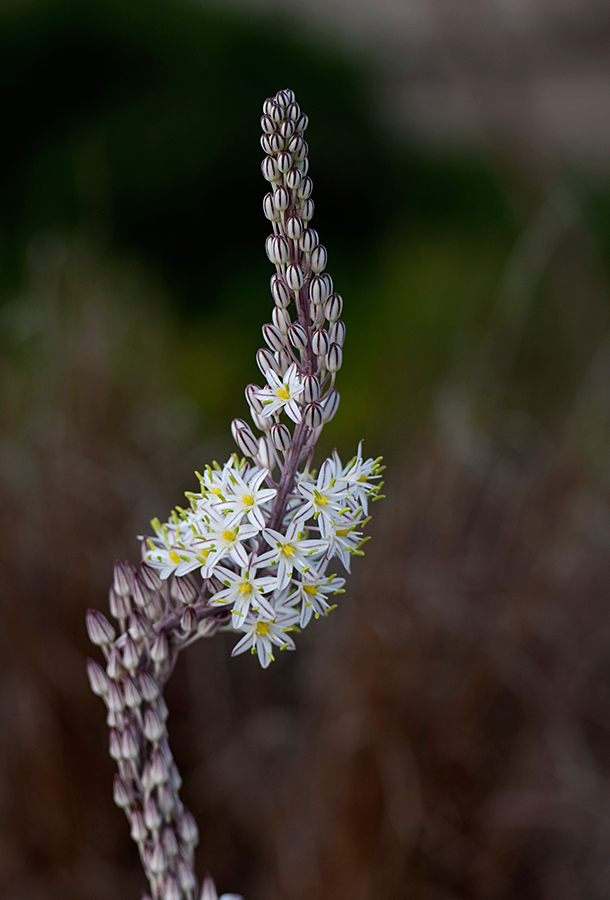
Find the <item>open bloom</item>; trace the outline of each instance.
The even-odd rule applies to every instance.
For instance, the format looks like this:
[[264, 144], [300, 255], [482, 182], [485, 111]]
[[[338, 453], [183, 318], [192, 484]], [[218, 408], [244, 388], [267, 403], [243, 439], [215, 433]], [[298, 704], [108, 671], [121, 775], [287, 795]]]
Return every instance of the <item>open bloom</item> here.
[[281, 598], [276, 605], [276, 616], [274, 621], [267, 620], [249, 613], [240, 628], [245, 634], [233, 649], [232, 656], [236, 656], [250, 649], [252, 653], [256, 653], [262, 667], [266, 668], [274, 659], [273, 652], [273, 644], [281, 649], [295, 650], [294, 642], [287, 632], [295, 625], [298, 620], [299, 616], [297, 611], [286, 606]]
[[237, 512], [225, 517], [211, 508], [205, 517], [207, 521], [209, 529], [200, 549], [207, 554], [202, 572], [205, 571], [204, 577], [209, 577], [214, 566], [222, 559], [229, 557], [239, 565], [244, 567], [248, 565], [249, 550], [244, 546], [244, 542], [256, 536], [260, 530], [255, 526], [248, 524], [241, 524], [242, 512]]
[[303, 540], [302, 523], [297, 520], [290, 524], [285, 535], [272, 529], [265, 529], [263, 536], [272, 549], [261, 555], [258, 559], [258, 565], [277, 565], [277, 571], [278, 589], [287, 585], [295, 567], [299, 572], [308, 571], [312, 565], [312, 558], [321, 555], [328, 547], [326, 540]]
[[271, 368], [264, 372], [268, 385], [256, 393], [263, 405], [262, 417], [267, 417], [285, 412], [291, 420], [297, 423], [301, 421], [301, 409], [297, 401], [303, 392], [304, 388], [295, 364], [292, 364], [281, 378]]
[[302, 576], [302, 580], [293, 582], [295, 589], [293, 593], [289, 595], [287, 603], [291, 605], [301, 604], [300, 621], [300, 628], [306, 627], [312, 616], [326, 615], [332, 608], [326, 600], [329, 595], [341, 592], [346, 579], [332, 575], [328, 577], [312, 572], [307, 572]]
[[262, 487], [268, 474], [268, 469], [254, 469], [242, 477], [237, 471], [231, 471], [227, 488], [227, 500], [221, 504], [221, 508], [230, 512], [240, 512], [242, 516], [246, 516], [250, 523], [262, 531], [265, 527], [269, 501], [273, 499], [277, 493], [276, 489]]
[[331, 524], [337, 516], [346, 506], [346, 496], [348, 488], [345, 484], [337, 484], [333, 472], [333, 466], [331, 460], [326, 460], [321, 467], [316, 483], [301, 482], [298, 487], [299, 492], [305, 497], [307, 502], [303, 508], [296, 515], [305, 522], [312, 514], [318, 521], [322, 537], [326, 538]]
[[232, 624], [235, 629], [239, 629], [251, 608], [260, 612], [271, 620], [275, 619], [276, 613], [268, 598], [263, 595], [274, 590], [277, 585], [277, 579], [271, 576], [256, 578], [257, 566], [256, 561], [251, 561], [248, 568], [242, 569], [240, 574], [220, 565], [216, 567], [215, 574], [227, 587], [214, 595], [211, 599], [211, 604], [218, 605], [233, 604], [232, 617]]

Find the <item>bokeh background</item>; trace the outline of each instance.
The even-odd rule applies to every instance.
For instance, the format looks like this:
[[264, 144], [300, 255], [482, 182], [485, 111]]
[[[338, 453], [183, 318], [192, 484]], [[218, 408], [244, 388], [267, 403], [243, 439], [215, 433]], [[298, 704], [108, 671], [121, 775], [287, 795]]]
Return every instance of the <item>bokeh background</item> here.
[[373, 536], [337, 612], [315, 624], [265, 673], [249, 656], [230, 660], [231, 635], [201, 642], [184, 653], [168, 687], [171, 739], [185, 782], [183, 795], [200, 824], [199, 870], [252, 900], [604, 900], [610, 895], [610, 106], [610, 4], [602, 0], [228, 0], [4, 0], [0, 8], [0, 568], [0, 896], [6, 900], [130, 900], [145, 884], [123, 814], [113, 806], [104, 710], [85, 680], [85, 608], [106, 608], [113, 559], [138, 557], [136, 536], [194, 485], [193, 469], [231, 452], [229, 422], [246, 411], [242, 388], [258, 376], [253, 357], [270, 312], [258, 122], [262, 101], [282, 87], [292, 87], [311, 121], [308, 134], [318, 230], [329, 251], [329, 270], [344, 299], [348, 337], [341, 379], [342, 404], [320, 447], [351, 455], [358, 439], [388, 462], [386, 499], [374, 507]]

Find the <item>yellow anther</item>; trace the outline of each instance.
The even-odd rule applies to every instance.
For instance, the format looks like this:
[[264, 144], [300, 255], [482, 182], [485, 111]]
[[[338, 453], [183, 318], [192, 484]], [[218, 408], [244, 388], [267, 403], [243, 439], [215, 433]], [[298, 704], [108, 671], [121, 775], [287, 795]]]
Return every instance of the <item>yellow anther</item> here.
[[303, 589], [308, 595], [312, 596], [316, 596], [318, 592], [318, 588], [316, 586], [310, 585], [304, 585]]
[[222, 534], [223, 541], [224, 540], [228, 542], [232, 542], [235, 540], [236, 536], [236, 531], [224, 530]]
[[245, 582], [240, 585], [239, 589], [239, 593], [244, 596], [245, 596], [252, 592], [253, 589], [251, 584], [249, 582]]
[[285, 556], [292, 557], [295, 555], [295, 549], [292, 545], [287, 543], [283, 545], [282, 552], [283, 552]]
[[284, 385], [283, 387], [278, 389], [276, 392], [277, 396], [284, 400], [289, 400], [290, 398], [290, 394], [288, 390]]
[[172, 551], [169, 552], [169, 556], [172, 562], [176, 564], [180, 563], [180, 558], [176, 552], [172, 550]]
[[269, 627], [265, 622], [259, 621], [256, 626], [255, 633], [262, 636], [265, 636], [269, 634]]
[[242, 500], [244, 504], [250, 506], [254, 505], [254, 498], [252, 495], [246, 494], [242, 496]]

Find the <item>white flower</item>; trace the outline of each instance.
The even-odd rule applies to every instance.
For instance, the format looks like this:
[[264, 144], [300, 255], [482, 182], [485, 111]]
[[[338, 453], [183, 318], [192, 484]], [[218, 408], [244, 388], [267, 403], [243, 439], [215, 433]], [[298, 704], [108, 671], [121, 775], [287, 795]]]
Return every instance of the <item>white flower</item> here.
[[250, 524], [241, 524], [242, 512], [234, 513], [226, 517], [214, 510], [210, 510], [205, 516], [209, 529], [201, 548], [205, 557], [205, 564], [202, 568], [203, 577], [209, 577], [215, 565], [224, 558], [229, 557], [239, 565], [244, 567], [248, 565], [249, 550], [245, 547], [243, 542], [255, 537], [259, 534], [260, 529]]
[[359, 520], [354, 521], [345, 516], [342, 516], [331, 523], [328, 530], [327, 539], [328, 551], [326, 555], [326, 559], [330, 559], [334, 556], [339, 558], [347, 572], [350, 572], [350, 568], [351, 556], [358, 552], [359, 545], [362, 541], [362, 533], [355, 530], [362, 522]]
[[293, 609], [286, 607], [280, 598], [276, 605], [276, 616], [274, 621], [266, 620], [262, 617], [249, 613], [239, 629], [246, 633], [233, 649], [232, 656], [236, 656], [250, 649], [252, 653], [257, 653], [261, 667], [266, 668], [274, 659], [272, 649], [274, 644], [282, 649], [295, 650], [294, 640], [286, 633], [297, 623], [299, 617], [297, 612]]
[[234, 628], [239, 629], [251, 608], [260, 612], [271, 620], [275, 619], [276, 613], [273, 607], [264, 594], [274, 590], [277, 585], [277, 578], [268, 576], [259, 578], [255, 577], [258, 566], [254, 558], [246, 569], [242, 569], [241, 575], [220, 565], [215, 568], [215, 575], [227, 585], [226, 589], [220, 591], [211, 598], [211, 603], [215, 605], [221, 605], [233, 603], [232, 622]]
[[318, 520], [322, 537], [326, 539], [331, 524], [340, 512], [346, 508], [347, 484], [337, 484], [333, 472], [333, 464], [331, 460], [326, 460], [321, 467], [316, 483], [300, 482], [297, 489], [307, 500], [305, 507], [296, 514], [295, 518], [305, 521], [312, 515]]
[[291, 420], [297, 423], [301, 421], [301, 410], [297, 400], [304, 390], [296, 365], [292, 364], [281, 378], [271, 369], [264, 371], [268, 386], [257, 392], [257, 396], [262, 401], [264, 408], [261, 416], [267, 417], [285, 412]]
[[156, 537], [143, 538], [143, 560], [159, 571], [160, 577], [164, 580], [173, 574], [180, 576], [184, 575], [200, 567], [203, 561], [197, 550], [191, 543], [192, 533], [187, 522], [174, 522], [162, 524], [156, 519], [151, 522]]
[[380, 465], [381, 457], [375, 460], [371, 458], [365, 461], [361, 458], [362, 440], [358, 447], [358, 452], [355, 458], [342, 469], [340, 458], [335, 450], [333, 454], [334, 474], [338, 484], [345, 484], [347, 489], [346, 497], [349, 504], [353, 509], [361, 508], [366, 515], [368, 511], [368, 500], [371, 495], [378, 493], [380, 487], [371, 480], [378, 480], [383, 469]]
[[327, 602], [327, 595], [341, 592], [346, 579], [332, 575], [326, 578], [318, 573], [308, 572], [302, 575], [302, 581], [293, 580], [296, 590], [288, 598], [287, 603], [292, 605], [301, 602], [300, 627], [306, 627], [313, 613], [316, 618], [320, 615], [326, 615], [331, 608]]
[[261, 487], [269, 473], [267, 469], [260, 469], [256, 467], [243, 477], [236, 471], [230, 473], [227, 489], [228, 494], [226, 502], [221, 504], [220, 508], [232, 512], [240, 512], [242, 516], [246, 515], [251, 524], [260, 530], [264, 529], [266, 522], [264, 511], [265, 506], [277, 493], [277, 489]]
[[285, 535], [272, 529], [263, 530], [263, 536], [272, 549], [258, 557], [258, 565], [277, 565], [278, 588], [284, 587], [289, 581], [294, 568], [302, 572], [311, 568], [312, 557], [322, 553], [329, 547], [326, 540], [302, 540], [302, 522], [297, 520], [290, 524]]

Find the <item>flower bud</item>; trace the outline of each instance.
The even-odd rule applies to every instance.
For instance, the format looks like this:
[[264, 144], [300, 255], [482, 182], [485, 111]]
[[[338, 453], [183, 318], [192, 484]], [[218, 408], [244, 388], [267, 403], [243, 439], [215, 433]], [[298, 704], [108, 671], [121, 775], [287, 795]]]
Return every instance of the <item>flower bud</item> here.
[[90, 640], [93, 644], [101, 646], [107, 645], [113, 642], [115, 637], [115, 630], [103, 614], [99, 611], [89, 609], [86, 615], [86, 625]]
[[131, 829], [131, 838], [137, 843], [143, 842], [146, 838], [148, 833], [146, 827], [142, 813], [138, 810], [134, 810], [130, 815]]
[[338, 408], [340, 399], [339, 392], [336, 390], [331, 390], [326, 396], [322, 402], [324, 413], [323, 415], [325, 423], [329, 422], [334, 416]]
[[277, 423], [272, 426], [270, 434], [272, 443], [276, 449], [285, 453], [290, 447], [292, 438], [289, 429], [282, 423]]
[[320, 391], [320, 386], [317, 377], [313, 375], [305, 375], [302, 382], [304, 388], [302, 397], [304, 402], [307, 403], [315, 402], [319, 399]]
[[[264, 406], [257, 393], [260, 389], [256, 384], [249, 384], [245, 390], [245, 395], [251, 410], [260, 415], [264, 409]], [[257, 364], [259, 359], [258, 354], [257, 355]]]
[[171, 816], [175, 807], [175, 803], [171, 792], [167, 785], [162, 785], [157, 790], [157, 799], [158, 805], [165, 819], [168, 820]]
[[[184, 576], [173, 576], [170, 587], [170, 595], [172, 599], [184, 605], [188, 605], [194, 602], [197, 597], [198, 591], [197, 585], [192, 579], [188, 574]], [[239, 427], [248, 427], [247, 423], [242, 419], [237, 419], [233, 421], [231, 428], [233, 432], [233, 427], [235, 423], [241, 423]]]
[[178, 857], [176, 861], [176, 870], [181, 888], [188, 896], [194, 891], [196, 884], [192, 870], [182, 858], [183, 857]]
[[150, 625], [139, 609], [132, 609], [130, 616], [130, 624], [129, 633], [134, 640], [138, 640], [147, 636], [150, 629]]
[[336, 343], [332, 343], [326, 357], [326, 367], [331, 372], [336, 372], [341, 367], [342, 361], [342, 348]]
[[303, 272], [299, 266], [291, 264], [287, 266], [285, 275], [288, 286], [294, 291], [299, 291], [303, 284]]
[[169, 779], [169, 775], [168, 768], [162, 753], [157, 750], [154, 754], [151, 761], [150, 772], [151, 781], [155, 787], [167, 783]]
[[273, 112], [277, 105], [273, 98], [269, 98], [264, 102], [263, 107], [263, 114], [271, 116]]
[[285, 141], [277, 132], [269, 136], [268, 142], [271, 149], [271, 154], [276, 154], [283, 150], [285, 146]]
[[286, 109], [289, 105], [294, 99], [294, 95], [292, 91], [288, 89], [283, 89], [276, 94], [275, 100], [278, 105], [282, 110]]
[[130, 635], [126, 635], [122, 653], [122, 660], [125, 667], [131, 672], [135, 671], [140, 661], [140, 654], [133, 639]]
[[234, 437], [236, 443], [241, 451], [245, 456], [252, 457], [257, 456], [258, 442], [249, 426], [244, 421], [244, 426], [236, 430]]
[[326, 272], [320, 276], [326, 284], [327, 288], [327, 296], [331, 295], [333, 291], [333, 282], [331, 276]]
[[277, 168], [281, 174], [287, 173], [292, 166], [292, 159], [290, 154], [284, 151], [278, 154], [277, 159]]
[[104, 696], [108, 691], [109, 683], [108, 678], [102, 667], [95, 661], [91, 659], [87, 659], [87, 672], [92, 692], [98, 696]]
[[285, 119], [280, 125], [279, 130], [279, 135], [286, 140], [290, 139], [294, 135], [295, 131], [295, 126], [293, 121]]
[[285, 112], [285, 118], [290, 120], [294, 122], [297, 122], [301, 114], [299, 106], [294, 100], [290, 103]]
[[303, 133], [307, 129], [308, 125], [308, 116], [305, 114], [301, 114], [298, 119], [296, 123], [296, 133]]
[[[167, 864], [164, 852], [160, 844], [158, 842], [148, 857], [148, 867], [153, 874], [158, 875], [165, 871]], [[145, 822], [146, 820], [146, 811], [145, 813]], [[159, 816], [159, 825], [161, 821]]]
[[311, 253], [318, 243], [318, 237], [317, 232], [313, 229], [304, 229], [299, 242], [300, 249], [305, 253]]
[[[163, 848], [167, 856], [172, 859], [178, 854], [179, 848], [178, 843], [174, 829], [170, 826], [166, 826], [163, 830], [162, 839]], [[181, 900], [181, 896], [177, 899]]]
[[313, 183], [311, 178], [308, 176], [303, 179], [303, 180], [297, 192], [297, 196], [298, 196], [300, 200], [306, 200], [310, 198], [312, 194], [313, 188]]
[[124, 699], [120, 688], [116, 681], [109, 679], [108, 691], [106, 697], [106, 701], [108, 708], [115, 712], [122, 712], [125, 707]]
[[326, 266], [327, 262], [327, 253], [325, 247], [319, 243], [313, 250], [311, 254], [310, 263], [312, 271], [318, 274], [322, 272]]
[[284, 309], [280, 307], [274, 307], [272, 314], [272, 318], [274, 326], [284, 335], [286, 335], [291, 321], [289, 313]]
[[196, 823], [191, 813], [184, 808], [178, 819], [178, 832], [183, 842], [190, 846], [195, 846], [198, 842], [198, 832]]
[[[182, 631], [187, 635], [196, 629], [198, 625], [198, 621], [196, 613], [191, 607], [187, 607], [182, 615], [180, 625]], [[254, 453], [249, 453], [248, 456], [254, 456]], [[257, 442], [255, 442], [257, 447], [258, 448]]]
[[113, 794], [115, 804], [120, 808], [125, 809], [130, 806], [133, 800], [133, 792], [131, 788], [119, 774], [115, 774], [114, 779]]
[[150, 649], [150, 655], [154, 662], [160, 664], [166, 661], [169, 654], [169, 650], [167, 636], [165, 632], [161, 630], [154, 639]]
[[298, 211], [303, 221], [309, 221], [313, 216], [315, 207], [314, 203], [312, 199], [308, 199], [303, 201], [301, 205], [298, 207]]
[[299, 323], [294, 323], [289, 327], [288, 334], [291, 344], [298, 350], [304, 350], [307, 344], [307, 336], [304, 328]]
[[[265, 432], [269, 431], [271, 426], [272, 422], [268, 417], [264, 417], [251, 409], [250, 413], [253, 421], [255, 425], [260, 431]], [[260, 451], [260, 445], [259, 448]]]
[[270, 135], [264, 132], [260, 139], [260, 143], [263, 150], [267, 155], [271, 155], [273, 153], [270, 140]]
[[312, 303], [317, 306], [325, 302], [328, 295], [326, 281], [319, 275], [315, 275], [311, 280], [309, 288], [309, 295]]
[[321, 357], [327, 355], [330, 344], [328, 337], [328, 335], [324, 329], [317, 329], [312, 336], [312, 347], [313, 351], [316, 355]]
[[304, 415], [305, 423], [310, 429], [315, 429], [321, 426], [323, 421], [323, 408], [320, 402], [313, 402], [306, 405]]
[[265, 134], [270, 135], [275, 131], [275, 124], [272, 118], [268, 115], [263, 115], [260, 120], [261, 128]]
[[273, 222], [280, 220], [280, 213], [276, 208], [273, 201], [273, 196], [271, 193], [267, 193], [264, 198], [263, 203], [263, 210], [267, 219]]
[[171, 873], [165, 879], [160, 900], [182, 900], [182, 894], [179, 888], [176, 879]]
[[271, 279], [271, 290], [274, 301], [277, 305], [284, 308], [288, 306], [291, 299], [290, 294], [283, 278], [276, 272]]
[[139, 746], [131, 729], [127, 727], [122, 736], [121, 748], [122, 750], [122, 758], [129, 760], [133, 760], [137, 758], [139, 754]]
[[281, 175], [274, 157], [266, 156], [261, 165], [261, 170], [264, 178], [268, 181], [273, 183], [278, 180]]
[[303, 229], [302, 223], [298, 216], [289, 216], [285, 222], [285, 232], [290, 239], [297, 241], [300, 239]]
[[[274, 460], [272, 451], [265, 437], [261, 437], [259, 440], [258, 453], [258, 458], [262, 467], [271, 470], [273, 467]], [[272, 423], [267, 419], [266, 425], [268, 430], [270, 428]]]
[[124, 691], [125, 703], [128, 708], [134, 709], [140, 706], [142, 702], [142, 698], [137, 688], [135, 683], [131, 677], [127, 676], [124, 680]]
[[[279, 330], [273, 325], [269, 324], [265, 324], [262, 328], [263, 337], [269, 348], [273, 351], [280, 351], [285, 345], [285, 339]], [[270, 366], [271, 368], [275, 368], [275, 366]]]
[[215, 885], [213, 880], [209, 874], [207, 874], [202, 887], [201, 895], [200, 900], [218, 900], [218, 896]]
[[150, 674], [142, 670], [139, 675], [139, 685], [142, 696], [149, 703], [154, 701], [159, 696], [159, 689], [157, 684]]
[[152, 708], [148, 708], [145, 713], [144, 717], [143, 728], [144, 734], [147, 739], [153, 743], [155, 743], [161, 738], [165, 731], [164, 725], [156, 711]]
[[309, 159], [305, 158], [297, 164], [304, 178], [307, 176], [309, 169]]
[[331, 322], [337, 320], [341, 314], [343, 306], [343, 302], [341, 297], [339, 294], [333, 293], [326, 302], [325, 309], [325, 317]]
[[113, 580], [113, 584], [115, 592], [123, 597], [129, 597], [131, 588], [131, 581], [133, 570], [129, 563], [124, 563], [120, 560], [116, 560], [114, 565]]
[[287, 149], [294, 160], [298, 162], [304, 159], [307, 155], [308, 148], [306, 143], [303, 139], [300, 134], [296, 134], [288, 141]]
[[151, 594], [144, 584], [141, 578], [135, 573], [133, 581], [133, 598], [138, 607], [144, 609], [151, 603]]
[[121, 733], [115, 728], [111, 728], [109, 739], [109, 756], [116, 761], [122, 758], [122, 746]]
[[109, 591], [109, 605], [111, 613], [117, 620], [123, 620], [128, 617], [130, 609], [129, 597], [121, 596], [115, 589], [113, 585]]
[[123, 667], [119, 653], [114, 645], [110, 650], [109, 653], [106, 670], [109, 677], [111, 679], [117, 680], [121, 678], [123, 674]]
[[162, 588], [163, 583], [156, 571], [151, 566], [146, 563], [142, 563], [140, 566], [140, 574], [143, 582], [150, 591], [158, 591]]
[[273, 194], [273, 203], [276, 208], [281, 211], [285, 211], [290, 203], [290, 197], [289, 192], [282, 186], [276, 188]]
[[286, 186], [291, 190], [298, 190], [303, 180], [303, 176], [299, 168], [293, 167], [288, 172], [286, 175]]
[[346, 331], [346, 327], [343, 321], [337, 320], [330, 325], [329, 332], [329, 338], [331, 343], [335, 343], [342, 347], [345, 339]]
[[279, 370], [278, 375], [283, 376], [293, 361], [286, 351], [285, 349], [274, 354], [276, 358]]

